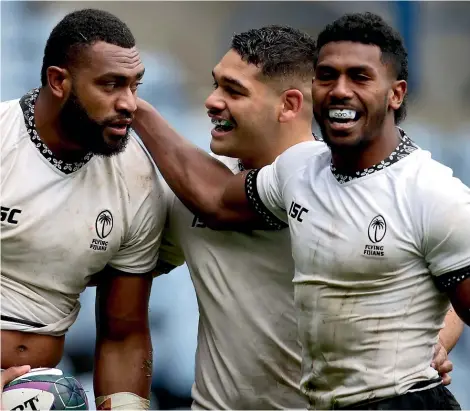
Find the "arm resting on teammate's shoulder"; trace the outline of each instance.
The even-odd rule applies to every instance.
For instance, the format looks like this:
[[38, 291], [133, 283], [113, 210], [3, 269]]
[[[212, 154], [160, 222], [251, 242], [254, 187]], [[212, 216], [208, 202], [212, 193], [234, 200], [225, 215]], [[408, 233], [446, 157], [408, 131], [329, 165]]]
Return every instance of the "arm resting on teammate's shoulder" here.
[[148, 314], [149, 300], [152, 283], [152, 273], [142, 274], [127, 274], [108, 267], [97, 286], [96, 307], [96, 320], [97, 334], [95, 356], [94, 385], [95, 398], [116, 393], [130, 392], [144, 398], [149, 398], [152, 372], [152, 347], [150, 334]]
[[440, 331], [439, 336], [439, 340], [440, 344], [444, 347], [448, 354], [450, 353], [457, 343], [462, 333], [464, 328], [464, 324], [452, 307], [448, 312], [444, 320], [445, 324], [444, 328]]
[[245, 182], [246, 172], [235, 175], [221, 162], [180, 136], [152, 106], [143, 100], [138, 99], [138, 108], [133, 123], [133, 128], [142, 140], [152, 156], [160, 171], [170, 187], [188, 209], [199, 216], [210, 228], [219, 229], [240, 229], [242, 223], [252, 224], [261, 223], [262, 220], [250, 205], [245, 192]]

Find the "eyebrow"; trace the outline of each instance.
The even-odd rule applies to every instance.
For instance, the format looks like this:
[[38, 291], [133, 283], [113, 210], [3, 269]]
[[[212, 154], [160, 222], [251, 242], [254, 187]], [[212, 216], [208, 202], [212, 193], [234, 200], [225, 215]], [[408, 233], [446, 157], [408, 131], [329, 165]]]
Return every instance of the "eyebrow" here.
[[[355, 65], [350, 67], [349, 67], [345, 70], [348, 71], [374, 71], [374, 68], [370, 66], [366, 65]], [[317, 65], [317, 69], [328, 69], [338, 71], [334, 66], [327, 64], [323, 64], [321, 63]]]
[[[224, 75], [220, 78], [222, 82], [227, 83], [234, 86], [247, 92], [249, 91], [247, 87], [242, 84], [239, 80]], [[214, 71], [212, 71], [212, 75], [214, 79], [214, 81], [216, 77]]]
[[[130, 78], [129, 77], [122, 74], [122, 73], [109, 72], [104, 74], [99, 78], [113, 78], [120, 81], [126, 81]], [[137, 80], [141, 80], [143, 78], [145, 71], [145, 69], [144, 68], [141, 72], [137, 73], [135, 77], [136, 77]]]

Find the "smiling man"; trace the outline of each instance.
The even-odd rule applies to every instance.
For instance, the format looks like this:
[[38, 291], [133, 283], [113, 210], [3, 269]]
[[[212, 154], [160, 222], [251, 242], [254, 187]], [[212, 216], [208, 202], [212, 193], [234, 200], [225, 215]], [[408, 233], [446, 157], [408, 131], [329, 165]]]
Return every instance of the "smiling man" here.
[[1, 362], [3, 369], [24, 364], [33, 367], [55, 367], [62, 358], [65, 334], [77, 317], [80, 307], [78, 297], [93, 277], [100, 282], [97, 291], [97, 335], [94, 385], [98, 405], [107, 409], [122, 405], [132, 409], [148, 408], [152, 352], [148, 321], [148, 302], [157, 255], [165, 214], [160, 202], [162, 187], [149, 157], [129, 130], [136, 107], [136, 92], [145, 71], [132, 34], [127, 26], [113, 15], [99, 10], [86, 9], [70, 13], [53, 29], [45, 47], [40, 88], [32, 90], [19, 99], [0, 103], [2, 209], [1, 214], [1, 329]]
[[[315, 409], [461, 409], [431, 364], [433, 349], [451, 302], [461, 319], [470, 324], [470, 189], [452, 175], [452, 170], [433, 160], [428, 152], [418, 147], [397, 124], [403, 117], [407, 87], [407, 54], [399, 35], [378, 16], [367, 13], [344, 16], [326, 27], [319, 36], [314, 61], [315, 77], [312, 88], [313, 110], [327, 144], [309, 139], [309, 130], [295, 130], [294, 134], [303, 133], [304, 140], [288, 148], [270, 165], [236, 174], [215, 159], [199, 150], [172, 131], [149, 105], [139, 104], [137, 128], [170, 187], [185, 205], [211, 228], [253, 229], [263, 227], [280, 228], [288, 224], [295, 269], [294, 281], [298, 328], [302, 347], [302, 389]], [[279, 93], [270, 116], [281, 124], [295, 123], [305, 108], [302, 92], [288, 83]]]

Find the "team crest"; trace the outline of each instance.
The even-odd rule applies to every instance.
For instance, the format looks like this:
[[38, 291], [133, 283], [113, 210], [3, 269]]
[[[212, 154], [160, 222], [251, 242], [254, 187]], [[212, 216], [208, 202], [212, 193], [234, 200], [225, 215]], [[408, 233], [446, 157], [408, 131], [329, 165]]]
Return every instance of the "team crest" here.
[[386, 233], [387, 226], [386, 225], [385, 219], [380, 215], [376, 215], [378, 216], [374, 217], [369, 225], [368, 230], [368, 236], [370, 241], [374, 244], [378, 243], [382, 241]]
[[365, 244], [363, 255], [369, 257], [385, 257], [385, 252], [384, 245], [379, 243], [384, 239], [387, 229], [386, 221], [382, 215], [376, 215], [372, 220], [369, 225], [368, 230], [368, 238], [372, 244]]
[[109, 236], [112, 230], [113, 226], [113, 217], [110, 211], [106, 210], [100, 212], [96, 220], [95, 224], [96, 232], [98, 236], [100, 239], [104, 239]]

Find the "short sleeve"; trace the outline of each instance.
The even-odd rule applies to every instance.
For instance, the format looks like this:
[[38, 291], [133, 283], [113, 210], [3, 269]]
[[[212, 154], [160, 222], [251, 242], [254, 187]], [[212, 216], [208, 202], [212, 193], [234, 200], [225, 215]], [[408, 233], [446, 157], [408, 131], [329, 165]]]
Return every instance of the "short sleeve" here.
[[436, 284], [441, 291], [451, 288], [470, 276], [470, 190], [460, 180], [450, 177], [438, 185], [442, 187], [440, 193], [426, 203], [427, 212], [425, 216], [426, 220], [424, 236], [425, 257], [431, 272], [435, 278]]
[[276, 158], [275, 162], [258, 170], [252, 170], [247, 174], [245, 186], [247, 198], [252, 206], [270, 226], [277, 228], [286, 228], [288, 220], [285, 204], [284, 193], [284, 189], [290, 178], [298, 174], [300, 170], [307, 166], [309, 159], [325, 151], [325, 144], [314, 140], [299, 143], [289, 148]]
[[116, 255], [112, 258], [108, 265], [122, 272], [133, 274], [142, 274], [150, 272], [155, 268], [157, 261], [158, 253], [165, 221], [166, 213], [166, 205], [163, 196], [161, 179], [155, 173], [154, 183], [138, 206], [138, 208], [133, 217], [128, 232], [124, 241]]
[[288, 220], [282, 197], [282, 190], [280, 182], [277, 175], [277, 162], [257, 170], [253, 170], [248, 173], [246, 180], [246, 188], [247, 196], [250, 202], [255, 209], [269, 225], [278, 225], [285, 226]]
[[158, 262], [156, 267], [157, 275], [167, 273], [176, 267], [181, 266], [186, 261], [179, 241], [178, 235], [172, 223], [171, 215], [176, 197], [166, 182], [163, 182], [167, 214], [166, 216], [166, 220], [159, 252]]

